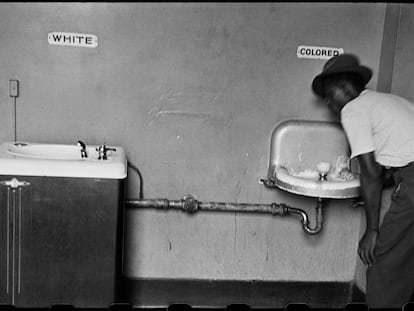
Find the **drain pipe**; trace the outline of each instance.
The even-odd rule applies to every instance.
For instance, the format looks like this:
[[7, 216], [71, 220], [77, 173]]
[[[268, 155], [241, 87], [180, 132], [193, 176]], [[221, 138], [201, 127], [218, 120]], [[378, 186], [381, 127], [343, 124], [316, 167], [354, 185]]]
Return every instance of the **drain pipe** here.
[[133, 208], [180, 209], [188, 213], [194, 213], [200, 210], [209, 211], [241, 212], [260, 213], [266, 213], [274, 215], [283, 216], [290, 214], [299, 214], [302, 218], [302, 226], [305, 232], [312, 235], [318, 234], [322, 229], [322, 199], [318, 198], [318, 203], [316, 209], [316, 224], [314, 228], [310, 228], [310, 222], [307, 213], [300, 209], [291, 207], [283, 203], [279, 204], [276, 203], [266, 204], [234, 203], [220, 202], [199, 202], [190, 195], [186, 195], [180, 200], [156, 199], [126, 199], [125, 203], [126, 207]]
[[316, 209], [316, 223], [314, 228], [309, 227], [310, 223], [307, 213], [303, 211], [303, 210], [295, 208], [289, 208], [289, 213], [294, 213], [299, 214], [302, 218], [302, 224], [303, 228], [308, 234], [313, 235], [317, 234], [322, 230], [323, 218], [323, 212], [322, 199], [318, 198]]

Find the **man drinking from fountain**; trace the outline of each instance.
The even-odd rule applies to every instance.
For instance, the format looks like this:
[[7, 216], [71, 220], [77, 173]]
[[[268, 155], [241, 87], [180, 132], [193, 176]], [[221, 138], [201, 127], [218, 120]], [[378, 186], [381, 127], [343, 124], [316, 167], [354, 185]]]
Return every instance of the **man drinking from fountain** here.
[[[339, 115], [351, 149], [351, 158], [357, 159], [361, 172], [361, 191], [365, 206], [366, 222], [366, 229], [359, 243], [358, 253], [362, 261], [368, 266], [367, 273], [366, 302], [372, 308], [400, 308], [406, 302], [411, 300], [414, 292], [414, 104], [398, 96], [365, 89], [366, 85], [372, 76], [372, 70], [365, 66], [360, 65], [358, 58], [350, 54], [342, 54], [329, 59], [323, 67], [322, 72], [315, 77], [312, 83], [312, 89], [319, 97], [323, 98], [330, 109]], [[391, 176], [395, 184], [395, 188], [391, 196], [391, 205], [384, 218], [380, 228], [379, 223], [382, 190], [386, 184], [387, 176]]]

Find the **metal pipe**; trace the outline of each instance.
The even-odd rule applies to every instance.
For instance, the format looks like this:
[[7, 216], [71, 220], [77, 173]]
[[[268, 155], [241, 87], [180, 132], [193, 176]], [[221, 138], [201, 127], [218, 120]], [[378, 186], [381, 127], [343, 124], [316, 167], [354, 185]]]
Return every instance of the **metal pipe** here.
[[307, 214], [303, 210], [295, 208], [291, 208], [289, 209], [289, 213], [293, 213], [298, 214], [302, 217], [302, 226], [305, 231], [306, 232], [311, 235], [313, 235], [317, 234], [322, 230], [323, 226], [322, 227], [323, 221], [323, 212], [322, 199], [318, 198], [316, 209], [316, 223], [314, 228], [310, 228], [310, 222]]
[[200, 202], [196, 200], [190, 195], [186, 195], [180, 200], [156, 199], [126, 199], [125, 203], [127, 207], [134, 208], [180, 209], [189, 213], [194, 213], [200, 210], [209, 211], [237, 212], [266, 213], [274, 215], [284, 216], [290, 214], [299, 214], [302, 218], [302, 226], [305, 232], [312, 235], [317, 234], [322, 230], [322, 220], [323, 216], [322, 211], [322, 199], [318, 198], [318, 203], [316, 209], [316, 224], [314, 228], [311, 228], [309, 218], [306, 212], [301, 209], [291, 207], [283, 203], [279, 204], [275, 203], [268, 204], [242, 203], [214, 202]]
[[259, 204], [237, 203], [210, 202], [199, 202], [199, 210], [218, 211], [230, 211], [239, 212], [262, 213], [269, 213], [269, 214], [282, 216], [287, 214], [289, 207], [284, 204], [278, 204], [274, 203], [270, 204]]
[[137, 199], [126, 199], [126, 205], [129, 207], [148, 208], [167, 209], [171, 208], [184, 210], [189, 213], [193, 213], [200, 210], [209, 211], [227, 211], [240, 212], [263, 213], [269, 213], [273, 215], [287, 215], [289, 207], [284, 204], [278, 204], [274, 203], [270, 204], [256, 204], [238, 203], [216, 202], [199, 202], [192, 197], [187, 195], [181, 200], [155, 199], [145, 199], [141, 200]]
[[134, 165], [130, 162], [128, 160], [127, 165], [127, 167], [132, 169], [133, 170], [138, 174], [140, 186], [139, 187], [139, 199], [144, 199], [144, 188], [143, 190], [144, 185], [143, 178], [141, 173], [139, 169]]

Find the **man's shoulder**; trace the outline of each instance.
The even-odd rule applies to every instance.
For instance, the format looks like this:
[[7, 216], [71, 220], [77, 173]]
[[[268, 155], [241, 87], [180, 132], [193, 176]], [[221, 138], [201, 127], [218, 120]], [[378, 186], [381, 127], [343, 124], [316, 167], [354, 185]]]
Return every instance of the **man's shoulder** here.
[[342, 113], [346, 114], [365, 110], [369, 110], [371, 105], [375, 103], [375, 99], [376, 95], [373, 93], [377, 93], [377, 92], [369, 90], [364, 90], [355, 98], [347, 103], [342, 110]]
[[408, 100], [400, 96], [391, 93], [387, 93], [371, 90], [364, 90], [360, 95], [350, 102], [349, 101], [350, 105], [347, 105], [349, 109], [355, 109], [359, 110], [370, 109], [382, 109], [380, 108], [388, 109], [392, 107], [395, 107], [401, 104], [405, 105], [410, 103]]
[[361, 101], [373, 101], [380, 102], [384, 101], [386, 102], [390, 101], [403, 102], [409, 102], [409, 100], [401, 96], [392, 93], [388, 93], [367, 89], [363, 91], [362, 91], [358, 98]]

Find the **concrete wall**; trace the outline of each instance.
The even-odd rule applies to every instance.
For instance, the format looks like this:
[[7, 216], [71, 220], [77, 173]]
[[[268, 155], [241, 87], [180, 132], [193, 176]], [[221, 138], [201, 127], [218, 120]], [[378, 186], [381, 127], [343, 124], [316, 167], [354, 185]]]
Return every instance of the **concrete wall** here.
[[[146, 198], [178, 199], [187, 192], [200, 201], [283, 203], [304, 209], [313, 216], [315, 200], [266, 189], [257, 180], [266, 176], [270, 147], [270, 136], [277, 123], [286, 119], [332, 120], [332, 116], [316, 99], [310, 89], [311, 79], [320, 71], [324, 61], [296, 58], [297, 45], [341, 47], [357, 55], [376, 72], [379, 66], [386, 4], [330, 3], [116, 3], [1, 3], [0, 8], [0, 130], [0, 139], [12, 140], [12, 102], [8, 95], [8, 79], [19, 79], [22, 93], [17, 100], [17, 139], [34, 142], [73, 143], [80, 139], [89, 144], [105, 143], [125, 147], [130, 161], [142, 170]], [[177, 211], [131, 210], [127, 212], [125, 275], [129, 277], [157, 278], [238, 279], [326, 281], [349, 281], [354, 279], [362, 211], [347, 208], [346, 202], [332, 200], [327, 205], [323, 232], [317, 236], [307, 236], [302, 230], [298, 219], [229, 213], [199, 213], [191, 216]], [[99, 46], [94, 49], [48, 45], [47, 34], [52, 31], [88, 33], [99, 36]], [[128, 197], [138, 197], [138, 178], [131, 170], [128, 182]], [[375, 75], [369, 86], [375, 88], [377, 79]]]
[[399, 24], [396, 48], [395, 53], [394, 67], [392, 79], [392, 92], [398, 95], [405, 97], [414, 102], [414, 91], [413, 87], [414, 73], [414, 58], [412, 53], [414, 45], [414, 6], [411, 4], [401, 4]]

